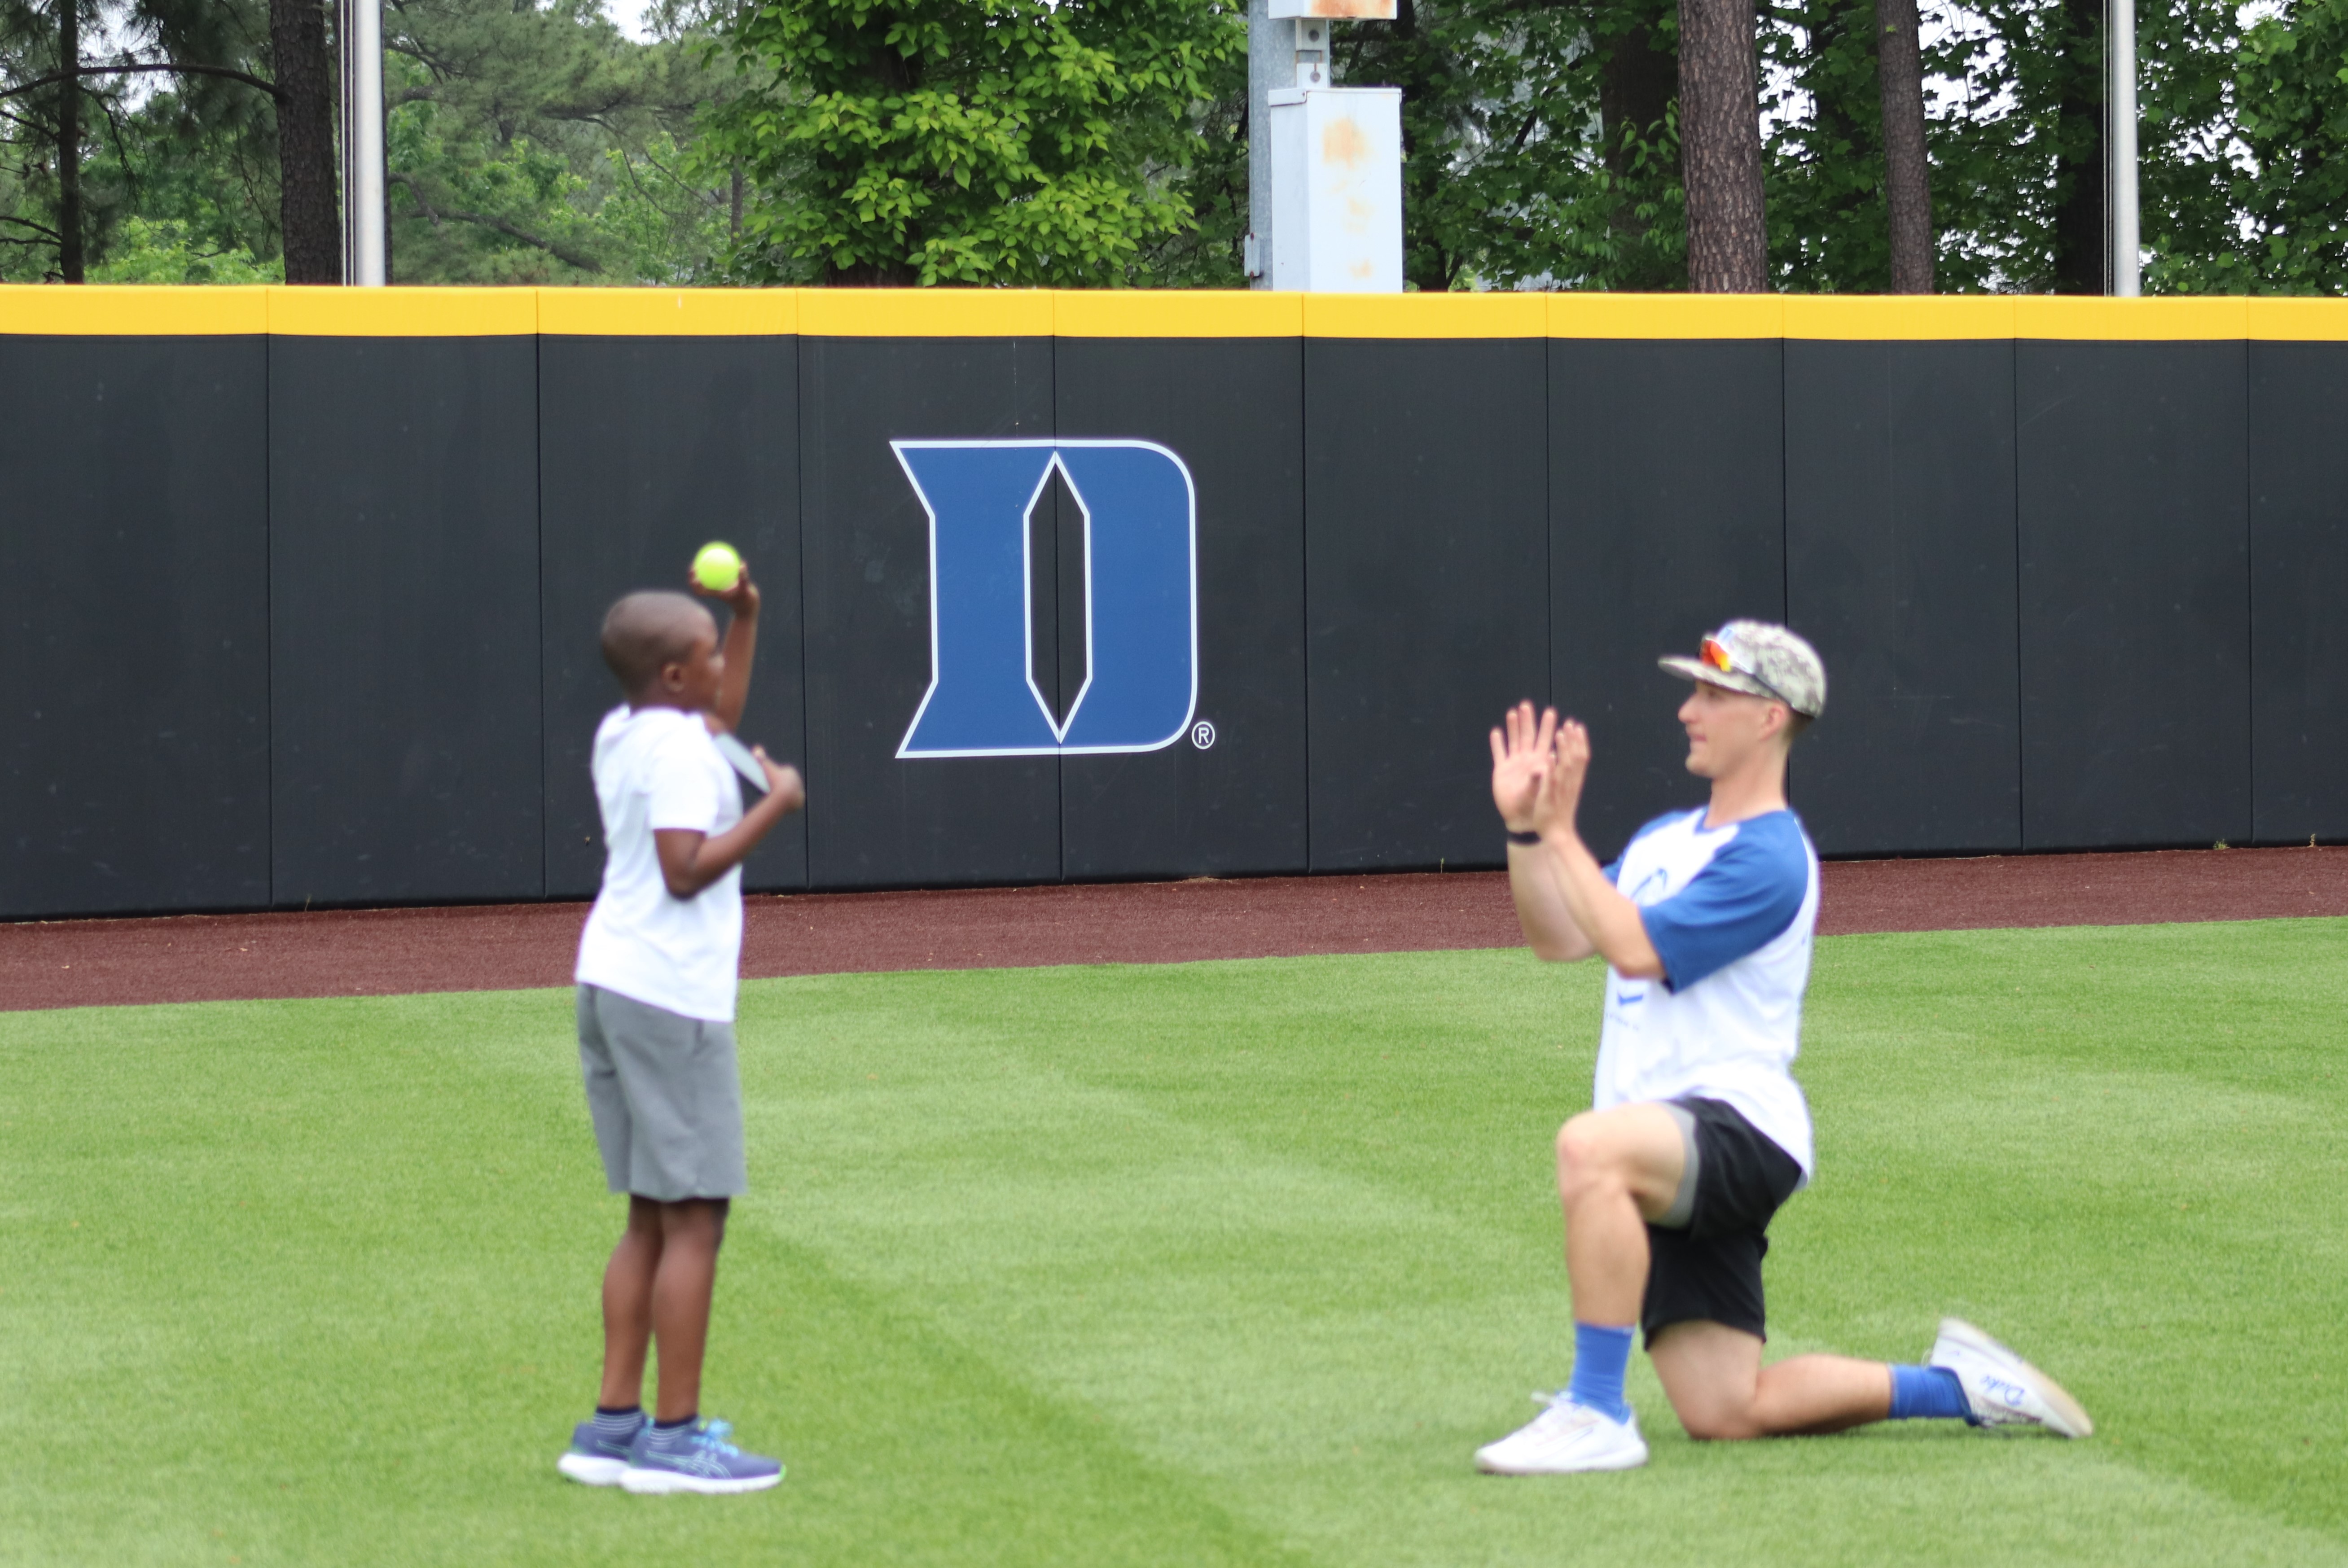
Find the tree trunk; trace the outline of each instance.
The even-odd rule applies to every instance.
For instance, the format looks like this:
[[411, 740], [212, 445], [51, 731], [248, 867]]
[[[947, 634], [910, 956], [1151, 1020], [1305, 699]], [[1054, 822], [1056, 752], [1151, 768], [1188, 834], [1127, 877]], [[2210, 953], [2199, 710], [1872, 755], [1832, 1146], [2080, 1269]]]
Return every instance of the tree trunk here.
[[1877, 0], [1877, 42], [1885, 156], [1891, 291], [1896, 293], [1931, 293], [1934, 286], [1934, 257], [1917, 0]]
[[78, 0], [57, 0], [59, 43], [59, 70], [57, 148], [59, 198], [59, 275], [66, 283], [82, 283], [85, 280], [79, 108]]
[[2063, 0], [2061, 25], [2061, 92], [2058, 120], [2054, 252], [2054, 287], [2058, 293], [2099, 294], [2106, 290], [2105, 0]]
[[322, 0], [270, 0], [269, 17], [277, 103], [282, 236], [287, 283], [332, 284], [343, 282], [334, 122], [335, 103]]
[[1687, 210], [1689, 287], [1694, 292], [1767, 292], [1766, 236], [1758, 118], [1756, 24], [1752, 0], [1680, 0], [1681, 46], [1679, 67], [1683, 174]]

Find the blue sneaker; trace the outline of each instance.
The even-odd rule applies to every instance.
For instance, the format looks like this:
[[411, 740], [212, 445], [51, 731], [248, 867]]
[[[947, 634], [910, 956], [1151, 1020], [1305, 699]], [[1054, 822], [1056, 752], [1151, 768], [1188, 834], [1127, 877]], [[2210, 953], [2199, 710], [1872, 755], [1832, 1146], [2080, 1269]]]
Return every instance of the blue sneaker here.
[[[618, 1485], [628, 1463], [633, 1441], [613, 1442], [599, 1436], [592, 1419], [576, 1425], [571, 1448], [558, 1460], [558, 1471], [569, 1479], [592, 1486]], [[649, 1421], [640, 1421], [636, 1436], [650, 1429]]]
[[631, 1493], [655, 1494], [681, 1491], [712, 1494], [747, 1492], [773, 1487], [782, 1480], [784, 1468], [779, 1460], [746, 1453], [727, 1440], [732, 1429], [727, 1421], [704, 1418], [673, 1433], [658, 1433], [649, 1422], [639, 1433], [618, 1483]]

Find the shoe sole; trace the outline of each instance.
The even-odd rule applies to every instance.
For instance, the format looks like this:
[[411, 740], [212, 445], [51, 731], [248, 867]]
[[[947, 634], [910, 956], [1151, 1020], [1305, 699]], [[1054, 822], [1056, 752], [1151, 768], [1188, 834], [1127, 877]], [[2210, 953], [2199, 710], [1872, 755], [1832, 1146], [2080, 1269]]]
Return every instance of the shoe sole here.
[[1643, 1448], [1634, 1455], [1611, 1456], [1603, 1462], [1560, 1468], [1507, 1467], [1487, 1460], [1480, 1451], [1476, 1458], [1476, 1468], [1482, 1473], [1498, 1476], [1525, 1477], [1546, 1475], [1620, 1471], [1643, 1467], [1650, 1456]]
[[784, 1475], [779, 1471], [768, 1475], [725, 1480], [707, 1478], [675, 1471], [629, 1468], [618, 1477], [618, 1485], [633, 1495], [663, 1495], [679, 1492], [710, 1495], [726, 1495], [749, 1492], [772, 1488], [780, 1482]]
[[2010, 1359], [2032, 1380], [2033, 1389], [2053, 1410], [2061, 1423], [2046, 1423], [2048, 1429], [2069, 1440], [2093, 1436], [2094, 1423], [2082, 1405], [2049, 1376], [1972, 1324], [1952, 1317], [1942, 1320], [1941, 1335], [1961, 1341], [1981, 1354]]
[[1597, 1465], [1568, 1465], [1552, 1470], [1540, 1465], [1507, 1465], [1490, 1457], [1492, 1449], [1476, 1449], [1475, 1466], [1489, 1477], [1574, 1477], [1594, 1470], [1637, 1470], [1646, 1463], [1646, 1443], [1639, 1443], [1637, 1453], [1612, 1453]]
[[619, 1484], [627, 1467], [626, 1460], [592, 1456], [574, 1452], [565, 1452], [558, 1460], [558, 1472], [573, 1481], [590, 1486], [607, 1487]]

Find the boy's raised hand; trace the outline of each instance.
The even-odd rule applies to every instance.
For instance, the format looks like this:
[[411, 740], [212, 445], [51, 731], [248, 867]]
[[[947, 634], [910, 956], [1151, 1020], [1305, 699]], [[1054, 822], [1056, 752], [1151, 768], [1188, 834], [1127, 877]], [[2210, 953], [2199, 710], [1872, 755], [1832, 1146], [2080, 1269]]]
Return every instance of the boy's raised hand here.
[[1533, 704], [1526, 700], [1506, 712], [1504, 725], [1489, 733], [1494, 764], [1492, 781], [1494, 801], [1507, 828], [1515, 832], [1529, 831], [1543, 780], [1553, 757], [1557, 716], [1553, 708], [1536, 717]]
[[696, 575], [688, 574], [689, 584], [694, 592], [725, 602], [736, 618], [755, 618], [759, 612], [761, 599], [746, 559], [735, 585], [724, 591], [717, 591], [704, 585]]

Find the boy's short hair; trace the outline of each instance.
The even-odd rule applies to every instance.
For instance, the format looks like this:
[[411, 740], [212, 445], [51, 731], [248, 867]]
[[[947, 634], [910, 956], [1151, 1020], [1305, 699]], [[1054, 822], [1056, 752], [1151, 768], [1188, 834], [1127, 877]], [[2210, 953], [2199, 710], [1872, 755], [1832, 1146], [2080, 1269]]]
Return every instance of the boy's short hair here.
[[603, 659], [626, 694], [633, 696], [654, 681], [664, 665], [687, 659], [703, 627], [715, 624], [707, 611], [685, 594], [671, 590], [643, 590], [625, 595], [611, 606], [602, 625], [601, 648]]

